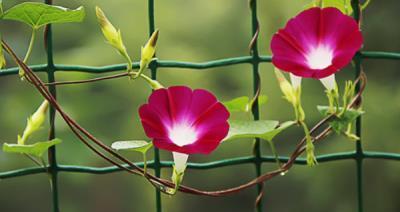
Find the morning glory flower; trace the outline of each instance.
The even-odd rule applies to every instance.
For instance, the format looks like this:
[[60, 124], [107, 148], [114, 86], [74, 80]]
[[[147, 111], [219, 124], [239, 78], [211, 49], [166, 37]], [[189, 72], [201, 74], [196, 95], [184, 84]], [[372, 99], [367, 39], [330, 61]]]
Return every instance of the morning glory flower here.
[[295, 17], [289, 20], [285, 27], [277, 32], [273, 37], [271, 42], [272, 58], [272, 63], [278, 68], [283, 71], [290, 72], [292, 82], [294, 87], [300, 86], [301, 78], [311, 78], [320, 79], [324, 86], [329, 90], [333, 90], [336, 86], [334, 74], [350, 63], [355, 54], [361, 47], [363, 42], [363, 38], [358, 23], [352, 18], [344, 14], [339, 10], [331, 7], [327, 8], [315, 7], [302, 12]]
[[174, 174], [182, 175], [186, 167], [187, 160], [190, 154], [208, 154], [215, 150], [228, 133], [229, 125], [227, 121], [230, 115], [228, 111], [222, 103], [218, 101], [214, 95], [208, 91], [201, 89], [197, 89], [193, 90], [185, 86], [175, 86], [167, 88], [162, 88], [154, 91], [148, 99], [148, 103], [140, 106], [139, 113], [144, 130], [147, 136], [153, 139], [153, 142], [156, 147], [172, 152], [175, 165], [174, 169], [177, 173]]

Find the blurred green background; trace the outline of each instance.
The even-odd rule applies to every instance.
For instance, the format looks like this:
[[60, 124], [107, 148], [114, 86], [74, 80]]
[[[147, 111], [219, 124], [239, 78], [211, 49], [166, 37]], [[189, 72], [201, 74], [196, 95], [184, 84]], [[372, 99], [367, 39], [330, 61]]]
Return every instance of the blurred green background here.
[[[251, 38], [251, 20], [247, 0], [155, 0], [155, 25], [161, 30], [157, 48], [157, 57], [161, 59], [199, 62], [209, 60], [248, 55], [248, 45]], [[95, 18], [94, 6], [98, 4], [103, 9], [115, 26], [121, 29], [125, 44], [136, 62], [140, 54], [140, 48], [148, 38], [147, 0], [120, 0], [116, 1], [98, 0], [56, 0], [55, 4], [73, 8], [82, 5], [86, 8], [87, 16], [83, 23], [54, 25], [55, 63], [99, 66], [125, 62], [104, 40]], [[91, 132], [109, 145], [116, 140], [145, 138], [137, 113], [138, 107], [145, 102], [150, 92], [147, 85], [141, 81], [132, 82], [124, 78], [82, 85], [63, 86], [58, 89], [58, 100], [68, 113]], [[321, 164], [313, 168], [302, 166], [294, 166], [286, 176], [275, 178], [265, 184], [264, 206], [267, 211], [351, 212], [357, 210], [355, 161], [348, 160]], [[116, 174], [99, 175], [60, 173], [59, 178], [61, 210], [69, 212], [94, 211], [155, 211], [154, 188], [142, 178], [121, 172]], [[367, 112], [363, 119], [363, 145], [366, 150], [400, 152], [398, 137], [400, 110], [399, 61], [381, 60], [366, 60], [363, 64], [369, 79], [364, 101], [364, 108]], [[211, 90], [222, 100], [252, 94], [252, 70], [249, 64], [203, 70], [175, 69], [159, 69], [159, 79], [165, 86], [187, 84], [193, 88], [205, 88]], [[29, 85], [20, 81], [17, 76], [0, 77], [0, 142], [16, 143], [16, 136], [23, 131], [27, 116], [35, 110], [42, 100], [39, 94]], [[394, 161], [374, 160], [366, 159], [364, 163], [364, 204], [366, 212], [400, 212], [400, 164]], [[400, 4], [398, 0], [372, 1], [363, 15], [364, 50], [400, 51], [400, 29], [398, 25]], [[0, 211], [51, 211], [51, 197], [48, 176], [42, 174], [0, 181]], [[234, 195], [217, 198], [178, 194], [174, 197], [162, 196], [164, 211], [254, 211], [255, 187]], [[261, 29], [259, 43], [260, 54], [270, 54], [269, 42], [273, 33], [283, 26], [289, 18], [295, 16], [309, 0], [259, 0], [258, 10]], [[238, 166], [199, 171], [187, 170], [184, 184], [204, 189], [215, 190], [237, 185], [255, 177], [254, 165], [249, 164]], [[57, 136], [64, 141], [57, 149], [58, 161], [63, 164], [75, 164], [100, 167], [109, 165], [90, 151], [75, 138], [64, 123], [57, 117]], [[262, 119], [289, 120], [293, 118], [291, 108], [281, 97], [271, 64], [263, 63], [260, 67], [262, 79], [262, 94], [269, 96], [269, 102], [261, 108]], [[327, 104], [322, 85], [316, 80], [303, 80], [303, 100], [309, 125], [316, 123], [321, 117], [316, 109], [316, 105]], [[252, 140], [238, 140], [222, 144], [212, 155], [191, 157], [191, 162], [203, 162], [252, 154]], [[0, 28], [3, 37], [21, 56], [25, 53], [30, 35], [29, 27], [10, 21], [1, 21]], [[316, 146], [316, 154], [330, 153], [353, 150], [355, 145], [341, 136], [333, 135]], [[301, 128], [292, 128], [275, 140], [280, 155], [289, 155], [302, 135]], [[0, 152], [0, 172], [35, 165], [22, 156]], [[30, 64], [44, 63], [46, 59], [42, 39], [38, 37]], [[93, 78], [91, 74], [57, 72], [56, 80], [71, 80]], [[339, 85], [355, 76], [351, 66], [337, 74]], [[3, 2], [5, 9], [23, 1], [8, 0]], [[263, 172], [277, 168], [275, 164], [264, 164]], [[134, 161], [141, 161], [138, 154], [124, 154]], [[46, 138], [47, 129], [33, 139], [42, 140]], [[262, 147], [263, 154], [271, 154], [266, 142]], [[170, 153], [162, 151], [162, 159], [171, 160]], [[163, 169], [163, 177], [170, 178], [170, 169]], [[237, 118], [249, 118], [241, 115], [233, 115]]]

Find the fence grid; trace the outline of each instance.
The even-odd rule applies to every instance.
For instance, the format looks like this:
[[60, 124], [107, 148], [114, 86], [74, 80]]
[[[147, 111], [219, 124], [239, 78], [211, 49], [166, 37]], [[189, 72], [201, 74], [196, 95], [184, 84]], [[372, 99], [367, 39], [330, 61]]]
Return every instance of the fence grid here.
[[[259, 55], [257, 43], [259, 28], [257, 17], [257, 0], [250, 0], [252, 39], [250, 43], [250, 56], [235, 57], [198, 63], [190, 62], [162, 60], [153, 61], [150, 65], [152, 79], [157, 79], [158, 68], [185, 68], [197, 70], [241, 64], [248, 64], [252, 65], [253, 84], [253, 92], [256, 93], [261, 85], [259, 71], [259, 63], [271, 62], [271, 56], [267, 55]], [[57, 163], [56, 152], [56, 147], [54, 146], [49, 149], [48, 154], [49, 165], [46, 167], [33, 167], [1, 172], [0, 173], [0, 179], [4, 179], [43, 173], [48, 173], [51, 177], [53, 211], [60, 212], [58, 194], [58, 173], [63, 172], [83, 173], [92, 174], [105, 174], [124, 171], [116, 166], [102, 167], [79, 166], [73, 165], [65, 165]], [[369, 151], [364, 151], [362, 147], [362, 143], [360, 139], [355, 145], [355, 151], [319, 155], [316, 160], [320, 163], [342, 160], [354, 160], [356, 164], [357, 196], [358, 211], [363, 212], [363, 159], [379, 159], [400, 161], [400, 153], [393, 153]], [[55, 82], [55, 73], [60, 71], [67, 72], [83, 72], [97, 74], [126, 70], [126, 64], [117, 64], [99, 67], [91, 66], [71, 65], [55, 64], [53, 60], [52, 30], [50, 24], [45, 31], [45, 40], [47, 55], [47, 63], [29, 66], [34, 72], [43, 72], [47, 73], [49, 83]], [[257, 177], [261, 175], [261, 167], [263, 163], [268, 163], [275, 162], [275, 157], [262, 154], [260, 148], [260, 140], [255, 138], [253, 149], [253, 155], [231, 158], [204, 163], [188, 163], [188, 168], [193, 169], [208, 169], [245, 164], [254, 164]], [[366, 59], [383, 59], [400, 60], [400, 53], [390, 52], [368, 51], [359, 51], [354, 58], [355, 66], [355, 73], [356, 79], [361, 73], [362, 61]], [[160, 178], [161, 168], [171, 168], [174, 162], [160, 160], [159, 150], [154, 147], [154, 160], [148, 162], [148, 168], [154, 169], [156, 176]], [[150, 36], [155, 30], [155, 17], [154, 0], [148, 0], [148, 9], [149, 31]], [[55, 109], [50, 107], [50, 127], [49, 140], [55, 138]], [[360, 20], [360, 4], [359, 0], [351, 0], [355, 20]], [[0, 76], [13, 75], [18, 74], [18, 67], [14, 67], [1, 70]], [[162, 208], [161, 195], [160, 191], [156, 189], [156, 211], [161, 212]], [[258, 120], [260, 116], [257, 101], [252, 108], [253, 119]], [[361, 118], [356, 119], [356, 135], [361, 138]], [[257, 199], [261, 200], [263, 192], [263, 183], [257, 185]], [[306, 158], [297, 158], [294, 163], [302, 166], [306, 164]], [[54, 97], [56, 97], [56, 85], [50, 85], [49, 90]], [[290, 157], [279, 156], [280, 162], [287, 162]], [[262, 200], [257, 206], [257, 211], [263, 211]], [[134, 62], [132, 68], [139, 68], [139, 62]], [[52, 4], [52, 0], [43, 0], [47, 4]], [[143, 168], [143, 163], [134, 163]], [[360, 89], [358, 84], [356, 91]], [[124, 167], [130, 167], [125, 164]]]

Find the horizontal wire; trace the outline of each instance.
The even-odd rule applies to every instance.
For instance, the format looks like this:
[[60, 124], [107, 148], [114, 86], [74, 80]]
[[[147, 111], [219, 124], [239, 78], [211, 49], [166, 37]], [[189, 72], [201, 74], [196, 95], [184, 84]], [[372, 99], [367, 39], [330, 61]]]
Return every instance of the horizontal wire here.
[[[175, 68], [198, 69], [207, 69], [211, 68], [228, 66], [232, 65], [249, 63], [250, 64], [254, 62], [253, 58], [250, 56], [244, 56], [240, 57], [236, 57], [214, 60], [203, 62], [190, 62], [167, 60], [156, 60], [149, 65], [152, 66], [156, 66], [159, 68]], [[73, 72], [96, 73], [106, 73], [124, 70], [126, 70], [126, 64], [119, 64], [103, 66], [95, 66], [73, 65], [55, 64], [55, 70], [58, 72]], [[400, 53], [391, 52], [369, 51], [360, 52], [363, 59], [381, 59], [400, 60]], [[13, 75], [18, 74], [19, 67], [12, 67], [14, 68], [0, 69], [0, 76]], [[38, 72], [47, 72], [47, 64], [40, 64], [36, 65], [29, 66], [33, 71]], [[259, 57], [257, 62], [265, 62], [270, 63], [272, 57], [268, 55], [264, 55]], [[134, 62], [132, 66], [133, 69], [139, 69], [139, 62]]]
[[400, 58], [400, 53], [392, 52], [373, 51], [362, 51], [361, 54], [362, 58], [367, 59], [382, 59], [399, 60]]
[[[257, 158], [253, 156], [246, 156], [244, 157], [238, 157], [203, 163], [188, 163], [187, 167], [190, 169], [211, 169], [236, 165], [254, 163]], [[123, 171], [123, 170], [115, 166], [101, 167], [79, 166], [71, 165], [58, 165], [56, 169], [60, 172], [82, 173], [97, 174], [105, 174]], [[0, 172], [0, 179], [4, 179], [36, 174], [47, 172], [47, 168], [35, 167], [30, 168], [26, 168], [4, 172]], [[355, 152], [342, 152], [340, 153], [336, 153], [321, 155], [316, 158], [319, 163], [332, 162], [341, 160], [356, 159], [357, 156]], [[368, 151], [365, 151], [362, 156], [363, 159], [373, 159], [396, 160], [400, 160], [400, 153], [392, 153]], [[263, 156], [259, 159], [264, 163], [275, 163], [276, 161], [275, 156]], [[164, 168], [171, 168], [174, 162], [170, 161], [161, 161], [160, 165]], [[306, 165], [307, 163], [305, 158], [299, 158], [295, 160], [295, 164], [302, 165]], [[150, 160], [147, 164], [148, 168], [154, 168], [154, 162]], [[287, 162], [289, 158], [281, 156], [278, 158], [282, 162]], [[134, 163], [138, 166], [143, 167], [143, 161], [138, 163]], [[129, 168], [129, 165], [125, 164], [123, 166]]]

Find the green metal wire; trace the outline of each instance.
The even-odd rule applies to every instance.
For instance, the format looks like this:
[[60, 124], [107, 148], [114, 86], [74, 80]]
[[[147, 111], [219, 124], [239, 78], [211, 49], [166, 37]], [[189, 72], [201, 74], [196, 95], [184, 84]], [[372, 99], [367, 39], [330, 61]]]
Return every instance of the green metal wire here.
[[[204, 163], [188, 163], [188, 168], [202, 170], [218, 168], [235, 165], [252, 164], [255, 162], [256, 158], [253, 156], [246, 156], [244, 157], [238, 157], [225, 159]], [[61, 172], [83, 173], [98, 174], [106, 174], [124, 171], [115, 166], [103, 167], [80, 166], [72, 165], [63, 165], [59, 164], [57, 169]], [[336, 153], [320, 155], [317, 158], [318, 162], [321, 163], [335, 162], [343, 160], [356, 160], [357, 156], [356, 152], [342, 152], [340, 153]], [[5, 179], [41, 173], [46, 173], [47, 169], [36, 167], [29, 168], [26, 168], [3, 172], [0, 173], [0, 179]], [[369, 151], [363, 151], [363, 159], [378, 159], [387, 160], [400, 161], [400, 154]], [[272, 163], [276, 162], [274, 156], [263, 156], [259, 159], [264, 163]], [[174, 162], [170, 161], [160, 161], [160, 167], [165, 168], [171, 168]], [[294, 164], [301, 165], [306, 165], [306, 158], [297, 158]], [[149, 169], [154, 169], [154, 161], [149, 161], [147, 164]], [[282, 162], [287, 162], [290, 158], [281, 156], [278, 159]], [[134, 163], [143, 168], [143, 163]], [[126, 163], [124, 167], [129, 167]]]
[[[357, 196], [358, 210], [359, 212], [363, 212], [363, 160], [364, 158], [362, 146], [361, 121], [361, 117], [356, 118], [356, 134], [360, 139], [356, 141], [356, 146], [355, 144], [356, 152], [356, 169], [357, 189]], [[360, 12], [361, 10], [360, 5], [360, 1], [358, 0], [352, 0], [351, 3], [352, 8], [354, 12], [353, 16], [355, 20], [359, 23], [360, 21]], [[361, 66], [362, 58], [361, 56], [358, 52], [354, 58], [355, 66], [355, 78], [359, 77], [361, 73]], [[358, 92], [360, 91], [360, 83], [357, 83], [355, 90]]]
[[[163, 70], [159, 68], [178, 68], [200, 70], [227, 66], [241, 64], [251, 64], [255, 59], [251, 56], [244, 56], [240, 57], [235, 57], [209, 61], [205, 62], [185, 62], [181, 61], [161, 60], [157, 60], [152, 63], [150, 67], [156, 66], [161, 70]], [[100, 73], [106, 73], [126, 70], [126, 64], [119, 64], [104, 66], [91, 66], [77, 65], [55, 64], [55, 72], [80, 72], [97, 74]], [[396, 60], [400, 60], [400, 53], [389, 52], [369, 51], [360, 51], [361, 58], [368, 59], [379, 59]], [[18, 74], [18, 67], [14, 67], [12, 68], [0, 69], [0, 76], [13, 75]], [[38, 72], [47, 72], [47, 64], [40, 64], [38, 65], [33, 65], [29, 66], [33, 71]], [[267, 55], [260, 55], [258, 59], [260, 63], [271, 63], [271, 56]], [[134, 62], [132, 68], [137, 70], [139, 67], [139, 62]]]
[[[258, 44], [258, 38], [259, 26], [257, 16], [257, 0], [252, 0], [248, 3], [250, 3], [251, 17], [252, 15], [251, 22], [251, 26], [252, 30], [251, 37], [253, 38], [250, 44], [251, 61], [252, 65], [253, 74], [253, 94], [258, 95], [261, 86], [259, 70], [259, 65], [260, 59], [259, 61]], [[259, 177], [262, 173], [262, 168], [261, 155], [262, 155], [260, 146], [262, 141], [258, 138], [256, 138], [253, 145], [253, 152], [255, 160], [254, 163], [256, 172], [256, 176]], [[257, 194], [258, 198], [257, 199], [256, 208], [258, 212], [262, 212], [263, 208], [263, 203], [262, 199], [263, 195], [263, 189], [264, 183], [257, 184]], [[252, 112], [254, 120], [260, 120], [260, 114], [258, 101], [258, 97], [257, 95], [252, 108]]]
[[[51, 189], [52, 193], [53, 212], [59, 212], [59, 207], [58, 176], [58, 167], [56, 155], [56, 146], [51, 146], [48, 151], [48, 159], [49, 163], [48, 172], [50, 176]], [[51, 25], [47, 25], [45, 33], [45, 42], [47, 49], [47, 68], [48, 82], [55, 82], [55, 70], [53, 58], [52, 28]], [[50, 106], [49, 110], [50, 130], [49, 136], [49, 140], [55, 139], [55, 114], [56, 112], [53, 106]], [[54, 86], [49, 86], [49, 90], [52, 96], [56, 99], [56, 86], [52, 85]], [[45, 4], [52, 4], [52, 0], [45, 0]]]
[[[149, 27], [149, 36], [153, 35], [152, 34], [155, 30], [155, 26], [154, 5], [154, 0], [148, 0], [148, 7]], [[156, 178], [161, 176], [161, 174], [160, 153], [158, 148], [154, 146], [154, 161], [153, 166], [155, 173]], [[161, 212], [162, 210], [162, 205], [161, 192], [157, 187], [155, 191], [156, 203], [156, 210], [157, 212]], [[155, 80], [157, 79], [157, 64], [153, 65], [150, 66], [151, 72], [151, 78]]]
[[[188, 62], [169, 60], [159, 60], [153, 61], [150, 65], [152, 79], [156, 79], [157, 75], [157, 71], [166, 68], [179, 68], [196, 70], [200, 70], [240, 64], [251, 64], [253, 77], [253, 90], [255, 95], [259, 88], [259, 63], [271, 62], [271, 56], [267, 55], [259, 55], [257, 45], [257, 39], [255, 39], [251, 49], [251, 55], [238, 57], [227, 58], [203, 62]], [[0, 172], [0, 179], [5, 179], [43, 173], [49, 174], [51, 183], [52, 192], [53, 212], [59, 212], [58, 190], [57, 177], [59, 172], [94, 174], [106, 174], [123, 171], [117, 166], [101, 167], [66, 165], [58, 164], [56, 158], [56, 150], [54, 146], [48, 151], [49, 163], [48, 167], [33, 167], [14, 170], [10, 171]], [[357, 204], [359, 212], [363, 212], [362, 165], [364, 159], [378, 159], [400, 161], [400, 153], [392, 153], [369, 151], [363, 151], [361, 140], [356, 142], [355, 152], [343, 152], [321, 155], [317, 157], [319, 163], [333, 162], [341, 160], [354, 160], [356, 164], [357, 194]], [[51, 25], [46, 32], [47, 56], [47, 63], [29, 66], [33, 71], [47, 73], [49, 82], [55, 82], [55, 72], [81, 72], [97, 74], [126, 70], [126, 64], [117, 64], [97, 67], [91, 66], [55, 64], [53, 60], [52, 35]], [[261, 167], [262, 163], [275, 163], [275, 157], [262, 155], [260, 148], [261, 140], [255, 139], [253, 155], [248, 156], [223, 159], [205, 163], [188, 163], [188, 169], [208, 169], [247, 164], [251, 164], [255, 165], [257, 177], [261, 174]], [[391, 52], [369, 51], [361, 51], [354, 57], [356, 78], [361, 74], [361, 64], [363, 59], [377, 59], [400, 60], [400, 53]], [[159, 149], [155, 148], [154, 153], [154, 160], [148, 162], [148, 168], [153, 169], [157, 177], [160, 177], [161, 172], [161, 168], [170, 168], [174, 165], [172, 161], [160, 161]], [[257, 4], [256, 0], [250, 0], [252, 36], [258, 33], [257, 8]], [[155, 31], [154, 8], [154, 0], [148, 0], [148, 7], [149, 29], [150, 34]], [[50, 111], [50, 139], [55, 138], [55, 126], [54, 122], [55, 114], [55, 110], [51, 106]], [[0, 76], [14, 75], [18, 74], [18, 67], [0, 70]], [[352, 0], [352, 5], [355, 19], [359, 20], [360, 17], [358, 0]], [[162, 208], [161, 195], [160, 191], [156, 189], [156, 211], [161, 212]], [[361, 117], [356, 120], [356, 135], [361, 138]], [[255, 120], [259, 119], [259, 111], [258, 104], [255, 102], [252, 112]], [[306, 158], [297, 158], [294, 164], [301, 165], [306, 165]], [[50, 92], [56, 97], [56, 86], [49, 86]], [[278, 156], [278, 159], [282, 162], [287, 162], [289, 157]], [[262, 183], [257, 186], [257, 194], [262, 193]], [[257, 211], [262, 211], [262, 200], [257, 206]], [[132, 67], [135, 69], [139, 68], [139, 62], [135, 62]], [[45, 3], [52, 4], [52, 0], [45, 0]], [[136, 163], [137, 166], [143, 167], [143, 163]], [[130, 167], [125, 163], [124, 167]], [[357, 85], [357, 92], [360, 88]]]

